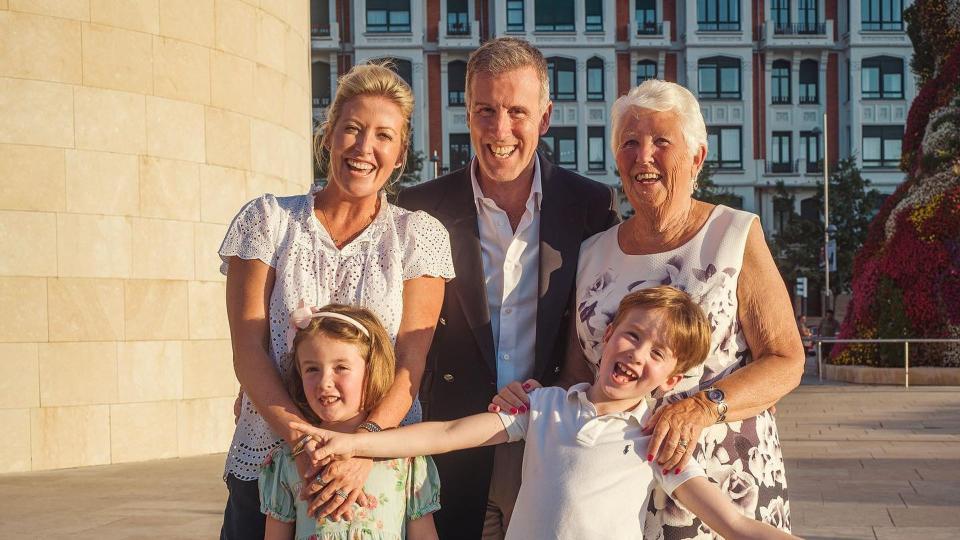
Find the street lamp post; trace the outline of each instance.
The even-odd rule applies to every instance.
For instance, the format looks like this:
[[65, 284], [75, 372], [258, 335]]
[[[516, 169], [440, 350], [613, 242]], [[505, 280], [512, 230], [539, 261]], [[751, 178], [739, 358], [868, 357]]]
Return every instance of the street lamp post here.
[[825, 274], [824, 301], [821, 311], [824, 318], [826, 315], [826, 311], [829, 307], [831, 295], [830, 280], [829, 229], [830, 225], [829, 214], [829, 184], [828, 161], [828, 149], [827, 142], [828, 138], [827, 127], [827, 115], [825, 111], [823, 117], [824, 165], [823, 169], [824, 175], [824, 268]]
[[439, 176], [439, 172], [440, 158], [437, 150], [434, 150], [430, 158], [433, 165], [433, 178], [437, 178]]

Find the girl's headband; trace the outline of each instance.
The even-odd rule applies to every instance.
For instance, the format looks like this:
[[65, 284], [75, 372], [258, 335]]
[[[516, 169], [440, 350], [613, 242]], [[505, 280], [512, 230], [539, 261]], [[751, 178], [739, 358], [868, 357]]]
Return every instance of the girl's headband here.
[[286, 337], [287, 351], [292, 353], [294, 339], [298, 330], [307, 328], [313, 319], [322, 318], [330, 318], [339, 320], [353, 326], [365, 336], [369, 339], [370, 334], [367, 328], [357, 320], [347, 315], [329, 311], [321, 311], [316, 307], [308, 307], [302, 299], [298, 308], [293, 311], [290, 316], [290, 323], [287, 329]]

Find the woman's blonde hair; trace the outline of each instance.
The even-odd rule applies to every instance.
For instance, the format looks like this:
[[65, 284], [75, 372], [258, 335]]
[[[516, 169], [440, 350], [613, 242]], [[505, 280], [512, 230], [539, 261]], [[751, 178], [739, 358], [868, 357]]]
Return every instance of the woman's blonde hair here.
[[298, 347], [307, 338], [317, 335], [323, 335], [331, 339], [355, 345], [365, 361], [365, 370], [361, 403], [361, 410], [368, 411], [374, 407], [382, 400], [393, 383], [395, 375], [395, 355], [393, 345], [389, 336], [377, 317], [367, 309], [339, 304], [330, 304], [318, 310], [341, 314], [356, 320], [368, 331], [369, 337], [365, 336], [358, 328], [344, 321], [329, 317], [314, 318], [307, 327], [297, 331], [289, 357], [291, 360], [284, 377], [288, 393], [310, 422], [318, 424], [322, 422], [310, 407], [305, 394], [298, 355]]
[[[411, 118], [414, 107], [414, 97], [410, 86], [394, 71], [392, 62], [388, 60], [376, 60], [368, 63], [355, 65], [350, 71], [338, 79], [337, 90], [326, 112], [326, 118], [319, 125], [314, 136], [314, 154], [318, 165], [322, 170], [324, 162], [329, 160], [328, 141], [333, 126], [335, 126], [346, 103], [359, 96], [369, 96], [385, 98], [395, 104], [399, 109], [404, 120], [400, 135], [402, 163], [405, 163], [409, 144], [411, 128]], [[403, 174], [404, 164], [393, 173], [397, 179]]]

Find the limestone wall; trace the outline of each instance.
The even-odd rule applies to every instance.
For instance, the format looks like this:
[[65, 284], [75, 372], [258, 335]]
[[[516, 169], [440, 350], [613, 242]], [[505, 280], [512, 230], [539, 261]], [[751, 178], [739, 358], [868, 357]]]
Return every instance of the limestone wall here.
[[224, 285], [216, 252], [228, 222], [244, 202], [264, 192], [287, 194], [305, 191], [312, 178], [310, 158], [309, 5], [303, 0], [0, 0], [0, 456], [0, 473], [123, 462], [226, 451], [233, 428], [232, 403], [236, 391], [224, 305]]

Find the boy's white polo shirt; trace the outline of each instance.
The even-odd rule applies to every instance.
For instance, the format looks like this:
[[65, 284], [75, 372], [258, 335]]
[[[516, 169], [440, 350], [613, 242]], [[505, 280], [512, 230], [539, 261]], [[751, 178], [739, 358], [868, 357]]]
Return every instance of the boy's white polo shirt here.
[[516, 415], [499, 414], [511, 441], [525, 439], [521, 487], [506, 538], [519, 540], [546, 539], [642, 538], [647, 505], [655, 481], [669, 494], [688, 479], [705, 474], [696, 461], [691, 461], [681, 473], [663, 475], [659, 466], [645, 461], [649, 437], [643, 434], [641, 424], [650, 413], [644, 401], [631, 411], [600, 416], [586, 395], [590, 383], [581, 383], [566, 390], [554, 387], [536, 389], [529, 395], [530, 409], [528, 413]]

